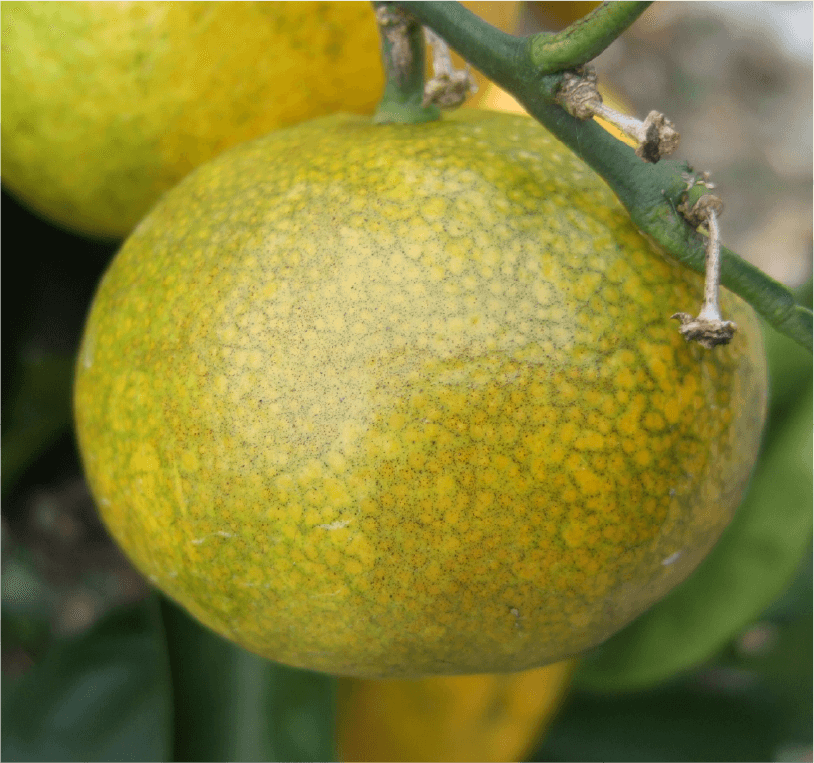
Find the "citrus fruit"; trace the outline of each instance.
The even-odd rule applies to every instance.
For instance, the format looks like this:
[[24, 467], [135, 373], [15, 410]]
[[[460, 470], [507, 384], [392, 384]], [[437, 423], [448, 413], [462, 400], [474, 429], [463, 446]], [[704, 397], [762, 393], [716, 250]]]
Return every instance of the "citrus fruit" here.
[[458, 676], [436, 676], [419, 679], [390, 680], [340, 679], [338, 688], [337, 741], [340, 761], [491, 761], [524, 760], [554, 717], [567, 688], [574, 665], [573, 661], [564, 661], [541, 668], [517, 673]]
[[765, 412], [766, 374], [760, 331], [751, 307], [723, 289], [723, 313], [740, 327], [731, 344], [709, 351], [683, 340], [669, 315], [702, 304], [703, 279], [654, 250], [638, 232], [603, 182], [530, 117], [468, 110], [431, 124], [375, 126], [364, 116], [335, 115], [288, 128], [231, 149], [191, 174], [157, 204], [116, 255], [93, 300], [77, 363], [75, 410], [78, 438], [89, 483], [109, 529], [135, 563], [155, 584], [211, 628], [260, 655], [295, 666], [363, 678], [520, 671], [560, 660], [602, 642], [687, 577], [712, 546], [736, 510], [755, 459]]
[[[2, 152], [4, 185], [38, 213], [71, 230], [102, 238], [119, 238], [128, 234], [158, 198], [193, 168], [235, 144], [277, 128], [341, 110], [371, 114], [384, 88], [377, 26], [370, 2], [195, 2], [173, 3], [133, 2], [7, 2], [2, 12]], [[465, 5], [502, 29], [512, 26], [519, 3], [470, 2]]]
[[373, 109], [383, 87], [377, 29], [371, 4], [351, 2], [289, 3], [5, 2], [2, 15], [3, 180], [8, 188], [39, 213], [70, 229], [102, 237], [118, 238], [127, 234], [160, 195], [195, 167], [231, 145], [274, 129], [342, 108], [367, 113]]

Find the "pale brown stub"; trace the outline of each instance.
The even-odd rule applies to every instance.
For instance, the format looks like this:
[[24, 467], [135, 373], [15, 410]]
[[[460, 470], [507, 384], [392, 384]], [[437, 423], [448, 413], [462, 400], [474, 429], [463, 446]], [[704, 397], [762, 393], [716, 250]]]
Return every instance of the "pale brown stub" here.
[[636, 142], [636, 155], [650, 163], [657, 163], [660, 159], [671, 155], [677, 148], [680, 142], [680, 136], [671, 121], [658, 111], [651, 111], [643, 123], [635, 118], [621, 113], [604, 104], [602, 97], [597, 88], [597, 76], [594, 67], [586, 65], [564, 74], [562, 84], [557, 95], [557, 100], [567, 112], [578, 119], [584, 120], [593, 117], [601, 118], [612, 124]]

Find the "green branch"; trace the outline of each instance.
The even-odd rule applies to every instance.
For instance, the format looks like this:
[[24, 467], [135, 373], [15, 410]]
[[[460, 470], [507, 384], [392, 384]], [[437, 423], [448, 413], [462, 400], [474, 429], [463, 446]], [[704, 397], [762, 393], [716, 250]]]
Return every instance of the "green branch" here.
[[[621, 31], [645, 9], [647, 3], [612, 3], [599, 9], [576, 24], [579, 29], [557, 35], [559, 42], [551, 47], [552, 35], [542, 34], [523, 39], [499, 31], [456, 2], [429, 2], [393, 2], [436, 32], [471, 64], [517, 98], [527, 111], [579, 156], [606, 181], [625, 207], [637, 227], [667, 253], [697, 272], [704, 273], [706, 240], [676, 211], [686, 191], [686, 182], [682, 175], [690, 170], [686, 163], [669, 160], [650, 165], [637, 157], [633, 149], [612, 136], [592, 119], [581, 121], [569, 115], [555, 100], [563, 78], [562, 74], [552, 73], [564, 62], [585, 61], [586, 51], [601, 50], [608, 44], [611, 30]], [[789, 290], [727, 249], [722, 249], [721, 281], [724, 285], [747, 301], [776, 329], [812, 351], [812, 312], [795, 303]]]
[[435, 105], [423, 106], [424, 90], [425, 46], [422, 26], [413, 19], [388, 3], [378, 3], [374, 4], [379, 26], [383, 62], [386, 79], [384, 92], [374, 117], [374, 122], [408, 124], [439, 120], [441, 110]]
[[603, 4], [559, 33], [533, 35], [530, 39], [529, 53], [531, 62], [538, 67], [538, 74], [547, 74], [574, 68], [588, 62], [600, 54], [650, 6], [653, 2], [615, 2]]

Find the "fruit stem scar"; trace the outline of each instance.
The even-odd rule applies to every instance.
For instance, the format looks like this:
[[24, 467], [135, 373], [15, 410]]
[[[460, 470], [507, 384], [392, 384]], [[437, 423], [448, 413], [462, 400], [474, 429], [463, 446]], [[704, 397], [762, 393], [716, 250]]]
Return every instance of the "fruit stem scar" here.
[[[681, 323], [679, 330], [687, 341], [696, 341], [709, 350], [718, 344], [729, 344], [737, 328], [733, 322], [723, 320], [720, 310], [719, 297], [721, 250], [718, 216], [723, 211], [723, 203], [719, 198], [709, 193], [704, 193], [689, 210], [686, 202], [679, 206], [679, 210], [692, 225], [706, 225], [709, 233], [706, 250], [706, 265], [704, 295], [704, 301], [698, 316], [694, 319], [689, 313], [676, 313], [670, 316]], [[708, 177], [705, 173], [701, 180], [701, 184], [708, 188]]]
[[680, 141], [680, 135], [675, 129], [674, 124], [658, 111], [652, 110], [643, 122], [635, 118], [621, 113], [605, 105], [602, 97], [597, 88], [597, 76], [593, 66], [583, 66], [572, 72], [565, 72], [560, 90], [557, 95], [557, 100], [570, 115], [581, 120], [599, 117], [613, 124], [637, 142], [636, 155], [647, 162], [655, 164], [662, 158], [671, 155], [677, 148]]

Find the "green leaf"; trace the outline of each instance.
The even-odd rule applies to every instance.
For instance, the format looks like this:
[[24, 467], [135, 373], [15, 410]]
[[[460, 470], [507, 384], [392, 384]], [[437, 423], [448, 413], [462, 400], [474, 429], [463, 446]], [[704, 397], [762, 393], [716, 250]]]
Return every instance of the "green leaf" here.
[[[803, 389], [811, 389], [811, 355], [802, 351], [794, 340], [775, 331], [764, 321], [760, 321], [766, 348], [766, 354], [769, 364], [769, 386], [771, 405], [769, 422], [777, 421], [785, 410], [792, 406]], [[795, 301], [800, 305], [811, 306], [811, 278], [806, 283], [794, 290]]]
[[71, 418], [71, 393], [74, 363], [73, 356], [48, 354], [21, 358], [14, 389], [3, 424], [1, 461], [2, 477], [2, 489], [5, 493], [28, 466], [68, 428]]
[[[0, 619], [0, 630], [4, 651], [9, 648], [20, 648], [36, 661], [39, 657], [44, 655], [51, 642], [50, 610], [52, 601], [56, 595], [47, 582], [38, 572], [34, 564], [30, 564], [18, 547], [8, 551], [8, 545], [4, 545], [3, 553], [7, 558], [3, 559], [2, 580], [2, 615]], [[3, 542], [7, 543], [5, 536]]]
[[223, 639], [199, 624], [173, 602], [163, 598], [162, 605], [173, 677], [176, 714], [175, 760], [284, 761], [333, 760], [333, 745], [335, 680], [328, 676], [286, 667], [258, 657]]
[[731, 644], [716, 661], [716, 665], [743, 675], [758, 676], [781, 711], [785, 747], [810, 746], [812, 734], [812, 672], [814, 668], [812, 656], [812, 549], [809, 545], [794, 582], [782, 597], [772, 604], [743, 636]]
[[[812, 659], [812, 620], [808, 617], [780, 625], [771, 631], [775, 642], [765, 654], [760, 653], [754, 656], [740, 655], [734, 664], [738, 670], [760, 675], [763, 683], [770, 689], [778, 707], [782, 710], [782, 727], [788, 742], [802, 745], [811, 743], [812, 733], [812, 670], [814, 666]], [[771, 623], [761, 623], [760, 627], [771, 627]]]
[[167, 662], [155, 600], [116, 610], [84, 634], [55, 643], [42, 660], [11, 685], [3, 684], [2, 706], [3, 724], [3, 760], [8, 761], [121, 761], [168, 760], [171, 752], [171, 708]]
[[580, 761], [592, 760], [613, 761], [740, 761], [773, 760], [773, 753], [783, 739], [781, 711], [756, 682], [748, 690], [738, 687], [738, 692], [722, 691], [711, 686], [685, 684], [624, 696], [605, 697], [583, 692], [572, 693], [533, 760]]
[[601, 691], [633, 690], [655, 684], [679, 672], [691, 669], [716, 654], [732, 637], [756, 619], [787, 587], [810, 541], [812, 522], [812, 404], [810, 383], [766, 446], [754, 475], [750, 492], [718, 544], [690, 577], [660, 602], [586, 657], [574, 678], [577, 685]]
[[762, 614], [760, 618], [776, 622], [785, 622], [805, 619], [811, 622], [814, 605], [814, 549], [811, 542], [804, 554], [796, 576], [793, 582], [780, 598], [773, 602], [771, 606]]

